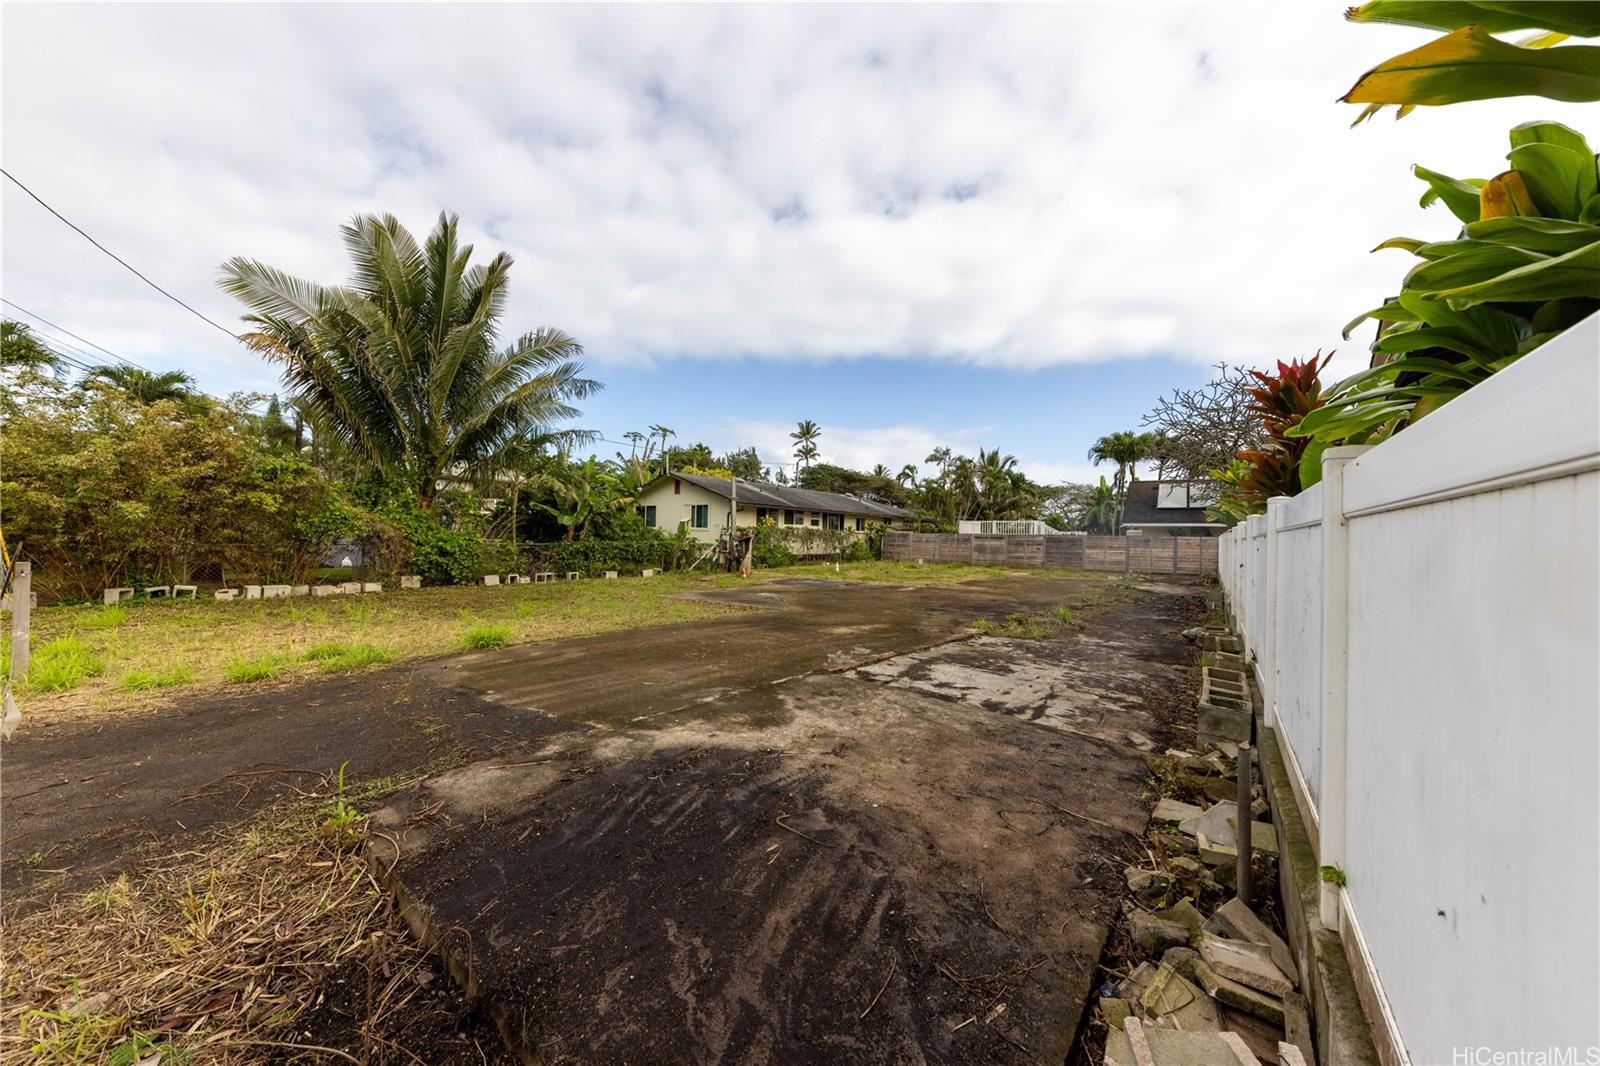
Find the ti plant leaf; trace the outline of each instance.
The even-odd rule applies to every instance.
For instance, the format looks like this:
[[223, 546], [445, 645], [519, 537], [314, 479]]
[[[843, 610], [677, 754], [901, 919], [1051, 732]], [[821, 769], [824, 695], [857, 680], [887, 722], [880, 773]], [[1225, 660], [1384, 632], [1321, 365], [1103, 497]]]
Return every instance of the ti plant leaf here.
[[1571, 102], [1600, 101], [1600, 47], [1581, 45], [1536, 49], [1501, 42], [1479, 25], [1467, 25], [1420, 47], [1391, 58], [1366, 72], [1342, 98], [1342, 102], [1374, 105], [1433, 106], [1504, 97], [1530, 95]]
[[1369, 0], [1369, 2], [1347, 10], [1345, 16], [1349, 21], [1390, 23], [1451, 32], [1469, 26], [1477, 26], [1492, 34], [1528, 30], [1550, 30], [1563, 34], [1583, 37], [1600, 36], [1600, 6], [1568, 0], [1523, 0], [1519, 2], [1455, 2], [1451, 0]]
[[1420, 165], [1415, 165], [1412, 172], [1430, 186], [1419, 202], [1420, 206], [1427, 207], [1437, 200], [1442, 202], [1463, 223], [1479, 220], [1481, 188], [1486, 182], [1456, 179], [1428, 169]]

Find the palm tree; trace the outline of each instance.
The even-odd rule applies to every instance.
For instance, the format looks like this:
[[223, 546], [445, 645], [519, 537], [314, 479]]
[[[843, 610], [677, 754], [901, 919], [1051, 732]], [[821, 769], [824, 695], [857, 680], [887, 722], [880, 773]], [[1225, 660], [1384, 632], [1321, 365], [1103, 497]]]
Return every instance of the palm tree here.
[[896, 481], [907, 487], [914, 487], [917, 481], [918, 469], [914, 464], [905, 464], [896, 477]]
[[790, 434], [792, 440], [798, 444], [794, 454], [802, 461], [802, 465], [807, 465], [819, 455], [815, 442], [820, 438], [821, 428], [814, 422], [808, 419], [798, 423], [797, 430]]
[[573, 402], [599, 390], [601, 384], [582, 375], [580, 343], [558, 330], [545, 328], [525, 334], [504, 348], [498, 347], [498, 325], [506, 303], [511, 257], [502, 251], [485, 264], [469, 266], [473, 246], [459, 242], [457, 217], [444, 212], [422, 246], [394, 216], [358, 216], [341, 230], [355, 270], [346, 286], [322, 286], [256, 261], [237, 257], [223, 264], [220, 286], [251, 309], [244, 320], [256, 327], [242, 338], [248, 346], [281, 365], [290, 394], [303, 398], [331, 433], [351, 446], [372, 468], [407, 487], [423, 507], [431, 507], [441, 478], [453, 469], [491, 457], [512, 437], [575, 417]]
[[1096, 465], [1108, 461], [1118, 464], [1113, 485], [1118, 501], [1124, 498], [1129, 473], [1136, 468], [1137, 463], [1149, 457], [1154, 448], [1154, 441], [1150, 434], [1143, 434], [1130, 431], [1121, 431], [1099, 438], [1089, 451], [1088, 458]]
[[1119, 514], [1118, 502], [1113, 490], [1102, 475], [1098, 486], [1093, 491], [1083, 515], [1085, 526], [1089, 532], [1106, 533], [1114, 532]]
[[884, 480], [888, 480], [892, 477], [889, 470], [883, 463], [877, 463], [871, 473], [872, 477]]
[[650, 435], [661, 437], [661, 452], [664, 464], [663, 473], [670, 473], [670, 455], [667, 443], [669, 438], [677, 435], [674, 431], [662, 425], [654, 424], [649, 427]]
[[116, 364], [96, 366], [86, 373], [82, 383], [101, 382], [123, 392], [140, 404], [151, 404], [164, 400], [182, 400], [192, 396], [194, 381], [190, 375], [181, 371], [152, 372], [138, 367]]
[[564, 540], [572, 541], [585, 534], [594, 518], [599, 514], [628, 507], [634, 499], [622, 473], [611, 464], [591, 457], [582, 463], [569, 463], [564, 460], [553, 469], [538, 476], [537, 481], [552, 490], [556, 501], [554, 505], [542, 504], [537, 505], [552, 514], [565, 529]]
[[926, 457], [925, 462], [938, 465], [942, 471], [946, 469], [952, 460], [952, 450], [946, 446], [941, 446], [936, 448]]
[[23, 323], [8, 319], [0, 320], [0, 366], [13, 370], [27, 369], [55, 374], [62, 368], [62, 360], [31, 327]]

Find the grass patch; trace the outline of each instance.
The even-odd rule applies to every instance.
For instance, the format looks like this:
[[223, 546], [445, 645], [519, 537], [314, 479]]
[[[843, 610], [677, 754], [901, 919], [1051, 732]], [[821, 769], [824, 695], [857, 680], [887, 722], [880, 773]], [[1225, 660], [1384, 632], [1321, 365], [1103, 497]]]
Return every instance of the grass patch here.
[[128, 609], [120, 605], [102, 605], [86, 611], [79, 623], [85, 630], [100, 631], [114, 629], [124, 624], [128, 617]]
[[1062, 625], [1075, 629], [1083, 628], [1083, 623], [1076, 610], [1068, 604], [1058, 604], [1050, 609], [1049, 614], [1052, 619]]
[[968, 624], [968, 628], [981, 634], [1019, 639], [1038, 640], [1046, 639], [1062, 629], [1081, 629], [1084, 624], [1074, 608], [1066, 604], [1058, 604], [1043, 613], [1013, 612], [1002, 621], [985, 618], [976, 619]]
[[[332, 782], [325, 780], [306, 802], [272, 808], [252, 824], [231, 826], [205, 835], [164, 861], [137, 868], [88, 892], [64, 895], [7, 922], [4, 967], [0, 972], [0, 1061], [132, 1065], [160, 1052], [162, 1063], [265, 1061], [275, 1041], [296, 1039], [282, 1027], [315, 1008], [330, 972], [430, 973], [430, 962], [368, 873], [361, 853], [332, 844], [319, 829], [328, 804], [340, 802]], [[417, 1038], [406, 1029], [419, 1012], [407, 1009], [425, 985], [408, 979], [367, 1000], [352, 1023], [364, 1032], [369, 1026], [387, 1046], [408, 1046]], [[474, 1050], [469, 1037], [437, 1050], [450, 1061], [470, 1061]], [[183, 1025], [152, 1031], [156, 1019], [185, 1018]], [[249, 994], [218, 995], [218, 989], [250, 989]]]
[[339, 642], [327, 642], [315, 646], [303, 653], [305, 659], [318, 662], [322, 671], [332, 673], [352, 671], [392, 662], [396, 657], [394, 652], [389, 649], [370, 644], [347, 645]]
[[95, 655], [85, 643], [76, 637], [68, 636], [48, 641], [31, 653], [26, 681], [29, 690], [35, 692], [53, 692], [71, 689], [84, 679], [102, 674], [105, 669], [104, 660]]
[[289, 664], [290, 659], [280, 654], [270, 654], [253, 658], [238, 658], [228, 661], [223, 668], [223, 679], [229, 683], [249, 683], [271, 679], [281, 673]]
[[463, 634], [458, 643], [458, 648], [462, 650], [492, 649], [504, 647], [510, 642], [511, 636], [509, 628], [503, 625], [480, 624], [472, 627]]
[[179, 686], [189, 684], [195, 681], [194, 671], [186, 665], [176, 665], [163, 669], [133, 670], [123, 675], [118, 687], [125, 692], [134, 692]]

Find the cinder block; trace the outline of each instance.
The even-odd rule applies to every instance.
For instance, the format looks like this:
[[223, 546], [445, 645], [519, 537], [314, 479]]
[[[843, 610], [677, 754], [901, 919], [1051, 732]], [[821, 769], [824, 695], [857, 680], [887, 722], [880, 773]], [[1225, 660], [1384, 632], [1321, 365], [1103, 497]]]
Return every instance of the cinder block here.
[[238, 590], [229, 588], [219, 588], [213, 592], [214, 599], [218, 600], [231, 601], [237, 598]]
[[499, 575], [484, 575], [482, 579], [483, 585], [489, 587], [498, 586], [502, 583]]
[[187, 598], [192, 600], [197, 598], [197, 586], [193, 585], [174, 585], [172, 588], [172, 594], [173, 598]]
[[565, 580], [578, 580], [581, 576], [580, 572], [573, 571], [571, 572], [565, 572]]
[[171, 591], [169, 586], [163, 585], [161, 586], [155, 586], [145, 587], [143, 591], [147, 598], [165, 598], [170, 597]]
[[420, 589], [422, 586], [422, 579], [420, 575], [402, 575], [399, 579], [400, 589]]
[[641, 576], [647, 578], [652, 577], [657, 573], [657, 569], [645, 569], [641, 571]]
[[349, 595], [359, 595], [362, 591], [362, 582], [350, 581], [348, 582], [342, 582], [339, 586], [341, 593]]
[[287, 585], [266, 585], [262, 587], [262, 599], [281, 598], [288, 598], [291, 594], [291, 586]]
[[306, 596], [310, 594], [311, 586], [307, 585], [296, 585], [291, 587], [290, 596]]
[[319, 585], [312, 587], [311, 592], [312, 596], [321, 597], [332, 596], [341, 594], [341, 589], [335, 585]]
[[613, 570], [606, 570], [602, 576], [606, 579], [618, 579], [618, 572]]
[[262, 586], [258, 585], [243, 585], [244, 597], [247, 600], [262, 599]]
[[115, 588], [105, 588], [103, 595], [103, 601], [105, 605], [113, 605], [133, 597], [135, 590], [130, 587], [117, 587]]
[[381, 582], [363, 582], [361, 588], [362, 593], [380, 593], [384, 590]]
[[506, 583], [510, 585], [520, 584], [524, 582], [522, 575], [513, 573], [508, 575], [507, 574]]
[[544, 583], [553, 581], [556, 575], [552, 572], [537, 572], [534, 576], [535, 583]]

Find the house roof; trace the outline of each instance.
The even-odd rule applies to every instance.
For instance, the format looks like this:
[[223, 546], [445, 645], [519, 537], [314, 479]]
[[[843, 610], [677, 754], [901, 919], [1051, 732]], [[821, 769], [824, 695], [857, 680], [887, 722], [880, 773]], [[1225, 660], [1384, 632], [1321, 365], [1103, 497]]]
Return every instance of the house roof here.
[[1121, 524], [1125, 526], [1158, 525], [1214, 525], [1207, 517], [1205, 507], [1157, 508], [1160, 481], [1134, 480], [1127, 487]]
[[[739, 479], [737, 490], [739, 503], [757, 507], [831, 512], [881, 518], [913, 518], [912, 512], [900, 507], [847, 494], [823, 492]], [[661, 475], [647, 486], [647, 490], [669, 478], [679, 479], [726, 498], [732, 495], [732, 483], [727, 479], [675, 472]]]

